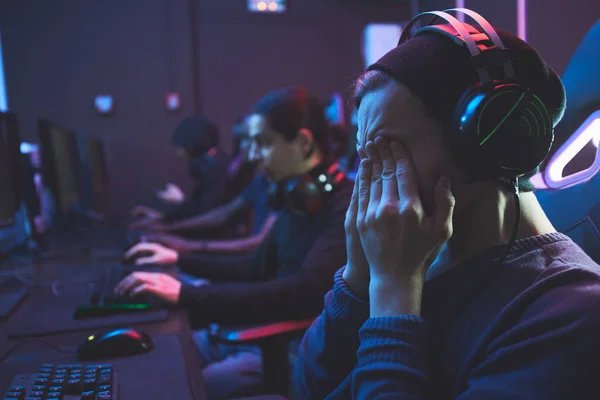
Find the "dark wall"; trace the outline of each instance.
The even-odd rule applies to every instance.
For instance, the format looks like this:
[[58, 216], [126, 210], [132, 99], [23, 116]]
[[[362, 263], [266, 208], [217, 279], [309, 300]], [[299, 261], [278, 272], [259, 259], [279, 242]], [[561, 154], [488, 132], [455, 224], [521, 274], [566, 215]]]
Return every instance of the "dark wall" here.
[[[162, 0], [119, 1], [115, 0], [97, 2], [73, 0], [63, 0], [59, 2], [4, 0], [0, 3], [0, 27], [2, 35], [9, 107], [19, 115], [23, 139], [36, 141], [36, 120], [40, 117], [50, 119], [79, 133], [97, 135], [106, 141], [111, 180], [112, 200], [117, 215], [122, 215], [127, 208], [169, 178], [177, 180], [184, 172], [166, 144], [172, 129], [181, 116], [167, 114], [163, 105], [164, 92], [171, 90], [179, 90], [189, 113], [192, 95], [189, 83], [191, 74], [187, 10], [185, 1], [170, 1], [168, 8]], [[109, 119], [96, 116], [93, 106], [93, 98], [102, 92], [114, 95], [117, 113]], [[172, 22], [168, 31], [167, 14]]]
[[542, 55], [555, 70], [561, 74], [565, 71], [571, 57], [587, 32], [600, 17], [600, 0], [573, 0], [569, 1], [559, 0], [528, 0], [528, 41], [539, 50]]
[[289, 12], [283, 15], [247, 14], [245, 0], [216, 2], [200, 1], [198, 12], [199, 29], [200, 81], [203, 110], [222, 126], [229, 124], [233, 118], [247, 111], [249, 106], [267, 92], [283, 86], [303, 85], [323, 99], [335, 91], [349, 93], [353, 81], [364, 68], [361, 53], [361, 39], [364, 26], [371, 21], [398, 22], [409, 19], [411, 1], [396, 2], [392, 5], [382, 2], [358, 2], [334, 0], [289, 0]]
[[[186, 173], [167, 144], [171, 131], [182, 117], [194, 111], [194, 73], [198, 73], [200, 105], [203, 111], [220, 125], [225, 149], [231, 148], [229, 130], [234, 118], [246, 112], [253, 102], [267, 92], [282, 86], [303, 85], [323, 98], [336, 90], [348, 94], [352, 82], [363, 69], [361, 54], [361, 33], [366, 22], [401, 22], [409, 18], [411, 1], [353, 2], [338, 0], [290, 0], [289, 11], [283, 15], [260, 15], [247, 13], [245, 0], [198, 1], [196, 11], [199, 69], [193, 70], [192, 42], [190, 34], [190, 0], [106, 0], [98, 2], [76, 0], [46, 1], [1, 0], [0, 5], [0, 29], [2, 34], [9, 105], [20, 117], [23, 138], [36, 140], [36, 120], [40, 117], [48, 118], [79, 132], [100, 136], [106, 141], [112, 180], [112, 201], [117, 216], [123, 216], [130, 207], [141, 200], [153, 201], [152, 191], [167, 180], [186, 183]], [[116, 103], [116, 114], [109, 118], [98, 117], [93, 110], [93, 98], [100, 93], [112, 94]], [[163, 99], [166, 91], [179, 91], [182, 97], [183, 109], [179, 115], [167, 114]]]

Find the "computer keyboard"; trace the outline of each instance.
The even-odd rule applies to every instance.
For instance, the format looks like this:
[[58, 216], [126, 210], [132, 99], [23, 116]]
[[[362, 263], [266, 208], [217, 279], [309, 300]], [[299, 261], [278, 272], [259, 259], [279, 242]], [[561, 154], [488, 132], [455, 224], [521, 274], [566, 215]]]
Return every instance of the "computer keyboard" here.
[[16, 375], [13, 379], [9, 391], [4, 395], [4, 400], [37, 400], [56, 399], [69, 400], [73, 399], [90, 400], [117, 400], [119, 387], [116, 375], [111, 364], [43, 364], [37, 373]]
[[[114, 293], [114, 289], [118, 283], [128, 275], [136, 270], [141, 270], [141, 268], [131, 269], [133, 268], [119, 267], [115, 267], [106, 270], [103, 276], [94, 289], [90, 301], [90, 305], [95, 306], [105, 306], [127, 304], [145, 304], [155, 308], [162, 308], [168, 306], [167, 302], [155, 296], [151, 295], [139, 294], [134, 297], [127, 295], [121, 296]], [[157, 267], [148, 267], [143, 270], [155, 272], [160, 271], [170, 273], [163, 268], [162, 270]]]

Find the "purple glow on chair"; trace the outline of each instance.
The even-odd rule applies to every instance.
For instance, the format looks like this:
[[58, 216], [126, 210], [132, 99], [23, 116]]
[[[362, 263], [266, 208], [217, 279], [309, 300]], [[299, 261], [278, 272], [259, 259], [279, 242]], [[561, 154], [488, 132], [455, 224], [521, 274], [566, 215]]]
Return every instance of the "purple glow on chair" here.
[[[587, 119], [577, 130], [559, 149], [553, 156], [549, 162], [543, 174], [543, 181], [546, 184], [539, 188], [563, 189], [588, 180], [600, 171], [600, 152], [597, 151], [593, 164], [588, 168], [565, 177], [563, 175], [563, 171], [566, 165], [582, 150], [585, 145], [591, 141], [598, 147], [598, 143], [600, 140], [600, 109], [591, 114]], [[539, 183], [540, 178], [537, 173], [534, 180]]]

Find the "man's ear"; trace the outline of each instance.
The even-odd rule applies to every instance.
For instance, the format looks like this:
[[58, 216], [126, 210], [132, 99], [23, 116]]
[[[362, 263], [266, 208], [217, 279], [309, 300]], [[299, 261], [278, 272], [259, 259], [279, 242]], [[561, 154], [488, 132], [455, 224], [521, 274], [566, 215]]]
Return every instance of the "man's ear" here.
[[302, 154], [307, 158], [311, 155], [314, 150], [315, 146], [314, 137], [311, 131], [305, 128], [301, 128], [298, 132], [297, 140], [301, 147]]

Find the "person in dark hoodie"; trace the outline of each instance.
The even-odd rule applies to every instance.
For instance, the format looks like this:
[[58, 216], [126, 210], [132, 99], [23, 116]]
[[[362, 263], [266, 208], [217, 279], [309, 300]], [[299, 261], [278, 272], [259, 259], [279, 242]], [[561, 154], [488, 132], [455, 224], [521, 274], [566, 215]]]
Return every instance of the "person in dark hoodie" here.
[[144, 230], [156, 223], [169, 223], [181, 220], [202, 213], [219, 206], [226, 202], [228, 193], [228, 166], [230, 161], [229, 156], [219, 149], [219, 131], [215, 124], [206, 117], [198, 114], [187, 117], [175, 129], [171, 141], [177, 152], [188, 164], [189, 173], [195, 183], [191, 193], [183, 201], [164, 212], [145, 206], [137, 205], [131, 212], [132, 216], [137, 219], [130, 225], [130, 230]]

